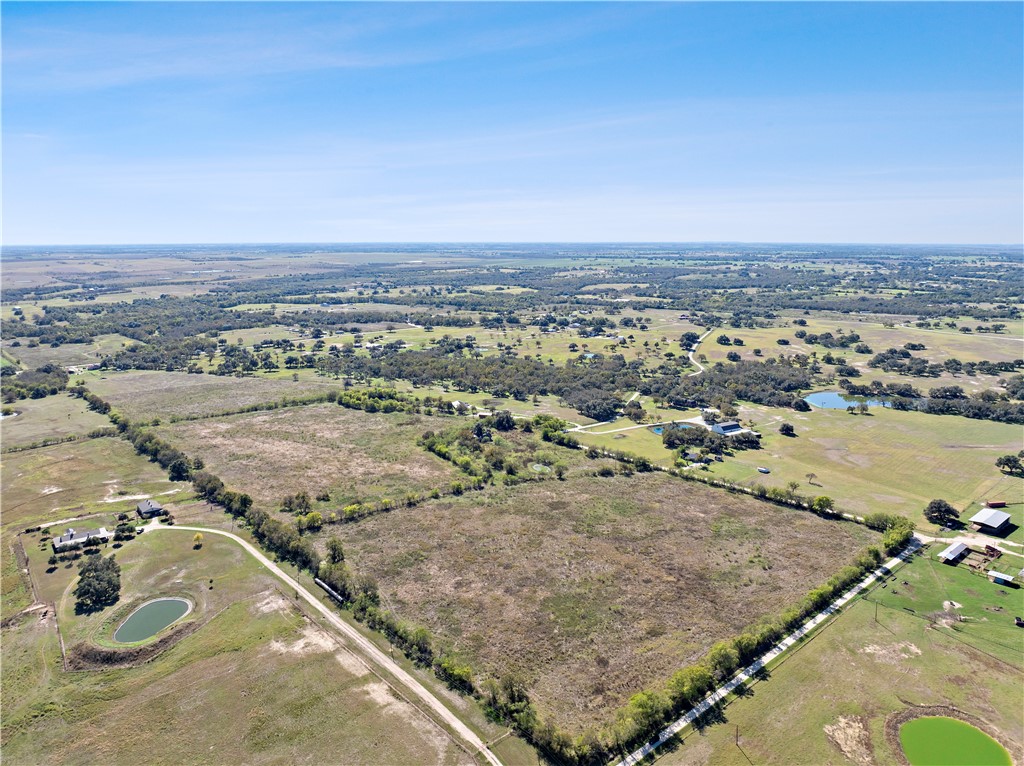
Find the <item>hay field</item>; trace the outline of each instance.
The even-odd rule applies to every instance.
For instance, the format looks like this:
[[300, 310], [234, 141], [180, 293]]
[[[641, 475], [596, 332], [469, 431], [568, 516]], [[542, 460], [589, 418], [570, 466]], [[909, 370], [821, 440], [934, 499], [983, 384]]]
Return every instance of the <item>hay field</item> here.
[[133, 510], [137, 498], [159, 495], [162, 503], [192, 489], [189, 483], [169, 481], [166, 473], [157, 465], [137, 455], [131, 445], [122, 439], [109, 437], [79, 441], [5, 455], [0, 473], [0, 489], [3, 499], [3, 526], [7, 528], [41, 524], [89, 513]]
[[89, 390], [106, 400], [117, 410], [132, 420], [150, 421], [155, 418], [166, 420], [213, 415], [246, 407], [255, 404], [305, 397], [340, 389], [338, 381], [308, 378], [298, 381], [287, 379], [271, 379], [260, 377], [243, 377], [196, 375], [181, 372], [132, 371], [115, 373], [93, 373], [81, 376]]
[[485, 675], [523, 674], [534, 702], [562, 728], [576, 732], [608, 723], [612, 713], [632, 695], [701, 656], [712, 643], [792, 604], [855, 556], [875, 535], [862, 527], [787, 510], [658, 474], [608, 479], [583, 478], [494, 490], [381, 515], [331, 530], [343, 537], [354, 571], [369, 573], [378, 580], [384, 604], [412, 623], [423, 624]]
[[84, 436], [95, 429], [110, 427], [110, 422], [107, 417], [88, 410], [84, 400], [63, 393], [38, 399], [21, 400], [9, 405], [17, 415], [4, 417], [0, 422], [0, 443], [5, 450], [16, 447], [22, 447], [48, 439], [58, 439], [70, 436]]
[[202, 458], [209, 470], [231, 487], [250, 494], [258, 506], [275, 510], [283, 496], [306, 490], [314, 498], [319, 491], [328, 490], [332, 500], [321, 510], [337, 509], [355, 501], [387, 497], [400, 501], [407, 492], [424, 492], [436, 487], [446, 487], [462, 474], [450, 464], [418, 448], [417, 441], [425, 430], [438, 430], [452, 424], [455, 420], [407, 414], [364, 413], [332, 404], [323, 404], [179, 423], [155, 428], [154, 432], [189, 455]]

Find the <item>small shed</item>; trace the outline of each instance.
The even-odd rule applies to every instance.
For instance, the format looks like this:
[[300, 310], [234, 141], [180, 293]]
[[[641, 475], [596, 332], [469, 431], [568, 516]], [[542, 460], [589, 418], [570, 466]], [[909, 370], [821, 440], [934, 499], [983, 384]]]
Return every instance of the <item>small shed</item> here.
[[966, 544], [962, 543], [954, 543], [949, 546], [938, 554], [938, 558], [945, 563], [955, 565], [959, 560], [963, 556], [970, 550]]
[[150, 499], [146, 499], [138, 503], [136, 509], [137, 513], [140, 518], [151, 518], [164, 515], [165, 511], [160, 503]]
[[986, 501], [985, 505], [990, 508], [1003, 508], [1007, 505], [1006, 501]]
[[1007, 513], [990, 507], [983, 509], [970, 518], [970, 522], [980, 531], [987, 533], [997, 533], [1003, 530], [1009, 523], [1011, 516]]
[[987, 574], [990, 581], [1001, 585], [1014, 585], [1014, 575], [1006, 574], [993, 570], [988, 570]]

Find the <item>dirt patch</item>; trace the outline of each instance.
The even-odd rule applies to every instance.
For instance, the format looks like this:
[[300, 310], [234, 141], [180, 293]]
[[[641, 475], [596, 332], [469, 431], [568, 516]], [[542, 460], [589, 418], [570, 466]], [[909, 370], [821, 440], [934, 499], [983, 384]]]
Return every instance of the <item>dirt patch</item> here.
[[185, 623], [172, 630], [154, 643], [127, 649], [110, 649], [83, 642], [71, 646], [67, 652], [67, 669], [72, 670], [99, 670], [134, 666], [147, 662], [195, 631], [205, 623], [193, 621]]
[[308, 622], [303, 628], [299, 638], [290, 642], [275, 640], [270, 642], [269, 649], [275, 652], [283, 654], [304, 655], [335, 651], [336, 645], [332, 638], [316, 626]]
[[944, 705], [932, 706], [917, 706], [902, 700], [908, 707], [890, 714], [886, 719], [884, 725], [886, 741], [900, 764], [904, 766], [911, 766], [903, 751], [899, 736], [899, 729], [905, 723], [916, 718], [935, 716], [954, 718], [965, 722], [974, 726], [994, 739], [1009, 752], [1014, 763], [1021, 764], [1024, 760], [1024, 747], [1004, 733], [997, 727], [984, 720], [953, 707]]
[[869, 645], [860, 650], [860, 653], [872, 655], [878, 660], [890, 664], [898, 664], [905, 660], [915, 656], [921, 655], [921, 650], [915, 645], [909, 642], [899, 642], [899, 643], [887, 645]]
[[264, 614], [279, 611], [286, 611], [290, 608], [288, 602], [278, 592], [270, 590], [259, 596], [260, 600], [253, 603], [252, 609], [255, 614]]
[[346, 649], [342, 648], [335, 652], [334, 656], [337, 662], [348, 672], [357, 677], [361, 677], [369, 673], [368, 669], [353, 653]]
[[858, 716], [846, 717], [840, 716], [834, 724], [826, 725], [824, 730], [829, 741], [838, 748], [847, 759], [863, 766], [871, 766], [875, 762], [871, 743], [870, 734], [864, 719]]

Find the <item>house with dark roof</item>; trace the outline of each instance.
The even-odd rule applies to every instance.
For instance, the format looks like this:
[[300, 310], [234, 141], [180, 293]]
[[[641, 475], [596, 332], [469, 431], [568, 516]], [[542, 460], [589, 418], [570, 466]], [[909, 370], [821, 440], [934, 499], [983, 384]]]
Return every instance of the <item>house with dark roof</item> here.
[[996, 534], [1004, 530], [1009, 523], [1011, 518], [1009, 514], [1004, 511], [997, 510], [990, 507], [986, 507], [970, 518], [970, 521], [979, 531], [990, 534]]
[[139, 517], [145, 519], [160, 516], [165, 514], [165, 510], [163, 509], [162, 505], [155, 501], [150, 499], [146, 499], [138, 503], [136, 511]]
[[68, 528], [65, 534], [53, 539], [52, 544], [54, 552], [58, 552], [73, 547], [83, 545], [91, 541], [104, 542], [108, 542], [112, 535], [109, 531], [102, 527], [97, 529], [79, 530]]

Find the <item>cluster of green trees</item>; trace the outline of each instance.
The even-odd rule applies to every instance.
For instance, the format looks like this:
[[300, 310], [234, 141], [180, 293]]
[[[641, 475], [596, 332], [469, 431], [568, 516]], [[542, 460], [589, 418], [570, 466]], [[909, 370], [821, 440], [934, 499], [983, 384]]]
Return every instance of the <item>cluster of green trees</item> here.
[[714, 406], [718, 407], [741, 400], [754, 402], [771, 406], [790, 407], [795, 393], [809, 389], [813, 386], [812, 367], [800, 367], [796, 360], [784, 357], [778, 360], [771, 358], [764, 362], [742, 361], [727, 365], [717, 362], [699, 376], [680, 378], [677, 374], [653, 377], [642, 382], [638, 388], [644, 396], [653, 395], [681, 407]]
[[881, 512], [865, 515], [863, 522], [865, 526], [883, 532], [882, 545], [886, 553], [892, 555], [902, 549], [910, 540], [913, 535], [914, 524], [910, 519], [898, 515]]
[[86, 613], [96, 611], [117, 602], [120, 595], [120, 567], [113, 555], [106, 557], [99, 554], [85, 557], [79, 565], [79, 581], [74, 591], [77, 613]]
[[67, 387], [69, 376], [65, 370], [53, 364], [48, 364], [31, 371], [17, 372], [15, 367], [11, 366], [0, 367], [0, 376], [2, 376], [3, 402], [9, 404], [18, 400], [42, 398], [59, 393]]
[[704, 454], [712, 454], [721, 455], [733, 451], [754, 450], [761, 449], [760, 441], [755, 433], [743, 432], [727, 437], [700, 426], [696, 427], [676, 424], [665, 427], [662, 432], [662, 440], [665, 447], [669, 449], [679, 449], [685, 452], [695, 449]]

